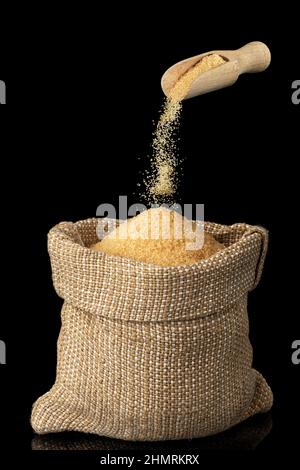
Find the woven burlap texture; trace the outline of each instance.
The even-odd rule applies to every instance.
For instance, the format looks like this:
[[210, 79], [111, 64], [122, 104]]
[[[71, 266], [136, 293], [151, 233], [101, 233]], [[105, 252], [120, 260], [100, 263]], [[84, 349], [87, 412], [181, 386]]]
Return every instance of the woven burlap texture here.
[[272, 405], [272, 392], [261, 374], [252, 368], [252, 349], [248, 335], [247, 295], [259, 282], [267, 248], [267, 233], [263, 228], [241, 224], [226, 226], [205, 222], [205, 228], [227, 247], [210, 258], [193, 265], [172, 267], [163, 267], [114, 256], [89, 249], [90, 245], [98, 241], [96, 233], [97, 219], [88, 219], [76, 223], [62, 222], [49, 231], [48, 244], [55, 289], [64, 302], [61, 315], [62, 325], [58, 343], [57, 375], [55, 384], [50, 391], [38, 399], [33, 407], [31, 420], [33, 429], [40, 434], [72, 430], [128, 440], [156, 440], [192, 438], [216, 434], [257, 413], [268, 411]]

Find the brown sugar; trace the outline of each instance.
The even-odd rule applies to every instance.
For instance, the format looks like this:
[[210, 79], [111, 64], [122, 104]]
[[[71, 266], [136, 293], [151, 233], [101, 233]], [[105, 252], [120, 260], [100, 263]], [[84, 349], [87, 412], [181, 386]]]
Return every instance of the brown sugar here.
[[91, 248], [112, 255], [120, 256], [158, 265], [165, 266], [172, 266], [193, 264], [209, 257], [226, 247], [220, 243], [210, 234], [205, 232], [203, 246], [200, 245], [197, 249], [189, 249], [191, 242], [195, 246], [200, 233], [195, 222], [190, 223], [178, 213], [162, 207], [147, 210], [136, 216], [124, 222]]
[[172, 198], [176, 191], [178, 182], [178, 164], [176, 140], [176, 133], [179, 125], [182, 107], [182, 101], [187, 94], [193, 82], [200, 74], [225, 63], [225, 60], [217, 54], [211, 54], [204, 57], [192, 67], [185, 72], [177, 81], [171, 90], [169, 95], [165, 100], [156, 129], [154, 133], [152, 145], [153, 151], [150, 171], [147, 175], [144, 181], [146, 188], [146, 192], [145, 197], [148, 202], [160, 203], [162, 198], [164, 202], [172, 202]]
[[205, 56], [193, 66], [190, 68], [179, 78], [170, 92], [169, 99], [172, 101], [182, 101], [185, 97], [190, 89], [192, 84], [197, 77], [201, 74], [205, 72], [221, 65], [226, 62], [220, 55], [216, 54], [210, 54]]

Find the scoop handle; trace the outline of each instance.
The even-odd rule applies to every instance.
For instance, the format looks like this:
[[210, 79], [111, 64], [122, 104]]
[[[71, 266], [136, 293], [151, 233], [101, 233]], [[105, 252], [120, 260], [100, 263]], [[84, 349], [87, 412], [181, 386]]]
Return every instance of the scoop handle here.
[[254, 41], [247, 44], [239, 49], [234, 51], [230, 51], [230, 55], [229, 59], [238, 61], [239, 68], [240, 74], [245, 73], [252, 73], [261, 72], [265, 70], [269, 65], [271, 60], [271, 54], [269, 48], [263, 43], [258, 41]]

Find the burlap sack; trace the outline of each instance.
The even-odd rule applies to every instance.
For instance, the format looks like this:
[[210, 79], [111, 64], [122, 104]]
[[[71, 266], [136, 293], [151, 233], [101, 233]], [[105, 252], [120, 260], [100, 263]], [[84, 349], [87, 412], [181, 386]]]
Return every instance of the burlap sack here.
[[272, 392], [263, 377], [252, 366], [252, 350], [248, 335], [247, 294], [259, 283], [267, 247], [267, 234], [264, 229], [243, 224], [228, 226], [206, 223], [206, 229], [227, 247], [210, 258], [193, 265], [174, 267], [160, 267], [91, 250], [87, 247], [96, 242], [96, 218], [73, 223], [64, 222], [54, 227], [49, 234], [49, 247], [55, 290], [65, 300], [62, 312], [62, 326], [58, 342], [57, 378], [54, 387], [35, 402], [32, 413], [32, 427], [39, 434], [69, 430], [74, 430], [129, 440], [155, 440], [192, 438], [214, 434], [231, 427], [252, 415], [269, 410], [272, 405]]

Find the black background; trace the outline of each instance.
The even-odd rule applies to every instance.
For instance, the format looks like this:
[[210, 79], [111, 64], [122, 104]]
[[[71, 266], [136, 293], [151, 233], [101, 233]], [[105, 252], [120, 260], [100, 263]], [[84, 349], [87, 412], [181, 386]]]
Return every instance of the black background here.
[[[273, 429], [257, 448], [257, 454], [284, 454], [286, 458], [296, 456], [299, 437], [299, 367], [291, 363], [292, 341], [299, 338], [298, 285], [298, 174], [296, 160], [299, 150], [299, 107], [291, 103], [291, 82], [299, 78], [300, 43], [295, 8], [276, 11], [274, 6], [263, 14], [261, 5], [240, 4], [238, 8], [223, 12], [216, 7], [208, 11], [187, 2], [166, 15], [157, 7], [115, 7], [115, 13], [81, 10], [72, 7], [72, 11], [35, 11], [36, 22], [24, 24], [17, 41], [11, 31], [4, 32], [0, 43], [5, 44], [0, 65], [0, 79], [7, 83], [7, 106], [1, 108], [1, 184], [3, 286], [0, 338], [7, 343], [7, 366], [0, 366], [1, 394], [1, 452], [8, 451], [11, 458], [38, 459], [31, 450], [33, 435], [29, 422], [32, 403], [50, 388], [55, 380], [56, 342], [60, 326], [59, 312], [62, 303], [53, 290], [45, 235], [53, 225], [63, 220], [76, 220], [94, 216], [98, 205], [104, 202], [117, 204], [118, 195], [128, 195], [129, 203], [137, 202], [136, 187], [150, 152], [151, 135], [163, 97], [160, 87], [160, 77], [167, 67], [181, 59], [213, 49], [235, 49], [250, 41], [259, 40], [268, 44], [272, 54], [272, 65], [262, 74], [242, 76], [234, 86], [184, 102], [180, 150], [184, 158], [182, 185], [177, 196], [178, 203], [205, 203], [205, 219], [227, 224], [242, 222], [262, 225], [270, 231], [270, 245], [261, 284], [249, 297], [249, 314], [255, 367], [263, 373], [273, 389], [275, 400], [272, 412]], [[44, 463], [50, 461], [49, 452], [41, 458]], [[176, 443], [172, 449], [176, 453], [182, 444]]]

